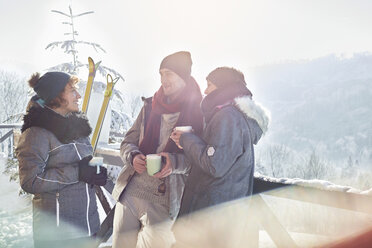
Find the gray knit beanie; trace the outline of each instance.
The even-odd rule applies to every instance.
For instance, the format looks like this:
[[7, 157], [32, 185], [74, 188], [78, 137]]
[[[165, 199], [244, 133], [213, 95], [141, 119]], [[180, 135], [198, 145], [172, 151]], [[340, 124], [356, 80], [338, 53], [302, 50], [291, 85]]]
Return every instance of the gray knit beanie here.
[[160, 69], [166, 68], [176, 73], [177, 74], [186, 81], [190, 78], [191, 74], [191, 70], [192, 62], [191, 55], [189, 52], [185, 51], [180, 51], [167, 56], [163, 59], [160, 65]]
[[62, 72], [47, 72], [39, 79], [34, 87], [34, 91], [36, 92], [39, 97], [45, 101], [45, 103], [48, 103], [55, 98], [62, 92], [69, 81], [71, 77], [69, 74]]
[[238, 70], [235, 69], [230, 67], [219, 67], [217, 68], [211, 72], [209, 74], [206, 79], [211, 82], [218, 88], [222, 89], [223, 88], [230, 87], [236, 85], [246, 85], [245, 79], [244, 78], [244, 74]]

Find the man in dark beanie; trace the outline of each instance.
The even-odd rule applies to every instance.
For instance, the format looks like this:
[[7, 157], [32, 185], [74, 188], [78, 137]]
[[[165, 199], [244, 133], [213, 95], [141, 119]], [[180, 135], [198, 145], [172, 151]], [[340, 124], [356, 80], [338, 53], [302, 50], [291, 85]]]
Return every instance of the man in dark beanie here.
[[[191, 133], [184, 133], [180, 131], [174, 131], [171, 136], [172, 140], [179, 146], [183, 147], [185, 156], [190, 160], [192, 167], [186, 183], [180, 211], [180, 215], [186, 215], [213, 206], [217, 207], [203, 212], [207, 214], [203, 219], [194, 218], [190, 221], [183, 222], [176, 229], [176, 236], [183, 241], [190, 247], [241, 247], [240, 240], [240, 235], [246, 223], [245, 213], [246, 209], [242, 212], [231, 203], [222, 206], [220, 204], [248, 196], [252, 194], [254, 166], [254, 146], [267, 130], [269, 118], [264, 109], [258, 104], [252, 100], [252, 94], [246, 86], [243, 73], [233, 68], [221, 67], [211, 72], [207, 77], [208, 86], [205, 92], [206, 96], [201, 103], [201, 107], [205, 121], [205, 126], [201, 137]], [[196, 240], [192, 240], [190, 246], [190, 236], [200, 237]], [[223, 208], [221, 212], [217, 216], [214, 210]]]
[[[139, 248], [148, 247], [170, 248], [174, 242], [174, 236], [171, 229], [179, 211], [181, 198], [183, 193], [185, 175], [188, 171], [189, 167], [182, 155], [182, 150], [169, 138], [174, 126], [192, 126], [194, 132], [200, 135], [202, 131], [202, 114], [200, 108], [200, 104], [202, 97], [199, 87], [191, 74], [192, 59], [189, 52], [182, 51], [167, 56], [162, 60], [159, 70], [161, 78], [161, 86], [154, 96], [144, 100], [144, 105], [134, 124], [126, 134], [121, 146], [121, 155], [124, 166], [118, 177], [115, 187], [112, 194], [117, 201], [115, 212], [113, 230], [113, 247], [135, 247]], [[161, 171], [152, 176], [146, 169], [147, 162], [145, 157], [150, 154], [160, 154], [166, 159]]]

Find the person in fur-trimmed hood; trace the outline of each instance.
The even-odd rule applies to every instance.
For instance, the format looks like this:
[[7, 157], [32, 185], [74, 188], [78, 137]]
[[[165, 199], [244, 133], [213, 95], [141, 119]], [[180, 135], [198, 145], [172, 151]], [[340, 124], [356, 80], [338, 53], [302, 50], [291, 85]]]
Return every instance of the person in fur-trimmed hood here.
[[91, 238], [98, 230], [100, 225], [94, 188], [89, 185], [105, 185], [107, 178], [107, 169], [101, 168], [101, 174], [96, 174], [96, 168], [88, 165], [93, 150], [88, 137], [92, 130], [85, 115], [79, 113], [78, 100], [80, 96], [75, 87], [79, 79], [62, 72], [48, 72], [40, 77], [39, 73], [34, 74], [28, 82], [36, 93], [29, 104], [22, 128], [22, 132], [16, 152], [19, 163], [19, 171], [20, 183], [23, 190], [33, 195], [33, 229], [34, 247], [85, 247], [96, 242]]
[[[251, 91], [247, 88], [243, 73], [233, 68], [221, 67], [212, 71], [206, 78], [208, 85], [205, 91], [206, 96], [201, 103], [201, 107], [205, 122], [202, 138], [192, 133], [184, 133], [180, 131], [173, 131], [170, 138], [184, 150], [184, 154], [193, 166], [186, 182], [183, 198], [181, 203], [180, 216], [188, 214], [201, 209], [248, 196], [252, 194], [254, 170], [254, 146], [258, 142], [262, 135], [267, 131], [269, 118], [265, 110], [253, 100]], [[231, 243], [220, 242], [221, 247], [232, 247]], [[227, 226], [223, 229], [235, 230]], [[210, 223], [210, 228], [215, 223]]]

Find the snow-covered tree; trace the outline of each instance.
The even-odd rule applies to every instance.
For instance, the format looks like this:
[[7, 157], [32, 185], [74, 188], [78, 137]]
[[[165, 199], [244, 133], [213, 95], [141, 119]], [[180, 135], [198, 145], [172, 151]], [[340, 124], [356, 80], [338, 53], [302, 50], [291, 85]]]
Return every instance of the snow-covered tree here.
[[267, 152], [268, 160], [268, 165], [269, 163], [271, 173], [273, 177], [278, 177], [283, 176], [284, 168], [288, 166], [288, 162], [289, 150], [283, 145], [272, 145], [268, 148]]
[[[94, 13], [93, 11], [89, 11], [78, 14], [74, 14], [71, 6], [69, 6], [69, 12], [67, 13], [57, 10], [52, 10], [52, 12], [62, 15], [68, 20], [61, 23], [70, 27], [70, 31], [63, 34], [68, 37], [68, 39], [49, 43], [46, 48], [52, 50], [55, 48], [59, 48], [63, 49], [65, 54], [71, 55], [71, 61], [62, 63], [58, 65], [52, 67], [47, 70], [52, 71], [56, 70], [67, 72], [74, 75], [78, 75], [79, 71], [79, 68], [84, 67], [84, 66], [88, 68], [88, 64], [80, 62], [78, 54], [79, 54], [78, 46], [89, 46], [93, 48], [97, 52], [106, 52], [103, 47], [99, 44], [93, 42], [78, 40], [79, 33], [75, 27], [74, 22], [77, 18]], [[123, 81], [124, 79], [118, 72], [111, 68], [106, 67], [101, 64], [98, 69], [98, 71], [101, 75], [105, 76], [109, 73], [115, 77], [120, 77]]]
[[10, 123], [19, 122], [26, 107], [28, 98], [28, 86], [25, 79], [13, 72], [3, 71], [5, 70], [0, 70], [0, 123]]
[[317, 153], [315, 149], [313, 149], [311, 153], [307, 162], [303, 168], [303, 173], [301, 178], [306, 179], [323, 179], [327, 178], [328, 174], [328, 168], [326, 162], [322, 159], [320, 157]]

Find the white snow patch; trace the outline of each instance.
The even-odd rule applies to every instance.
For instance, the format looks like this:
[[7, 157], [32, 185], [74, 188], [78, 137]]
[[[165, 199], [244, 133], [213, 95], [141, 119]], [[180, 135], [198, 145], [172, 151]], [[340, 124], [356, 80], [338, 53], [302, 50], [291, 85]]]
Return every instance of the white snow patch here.
[[22, 197], [18, 195], [19, 189], [19, 184], [15, 182], [9, 182], [8, 176], [3, 174], [6, 156], [0, 152], [0, 247], [33, 247], [32, 234], [32, 211], [31, 202], [28, 197]]
[[[256, 177], [262, 180], [270, 182], [280, 183], [292, 185], [296, 185], [313, 188], [330, 191], [335, 191], [351, 193], [362, 194], [361, 190], [353, 188], [349, 186], [343, 186], [334, 184], [328, 181], [315, 179], [311, 180], [307, 180], [296, 178], [276, 178], [265, 176], [257, 172], [255, 172], [255, 177]], [[366, 192], [368, 193], [362, 193], [364, 194], [372, 194], [372, 192]]]
[[372, 197], [372, 187], [371, 189], [364, 191], [363, 191], [359, 194], [367, 195], [371, 195]]

